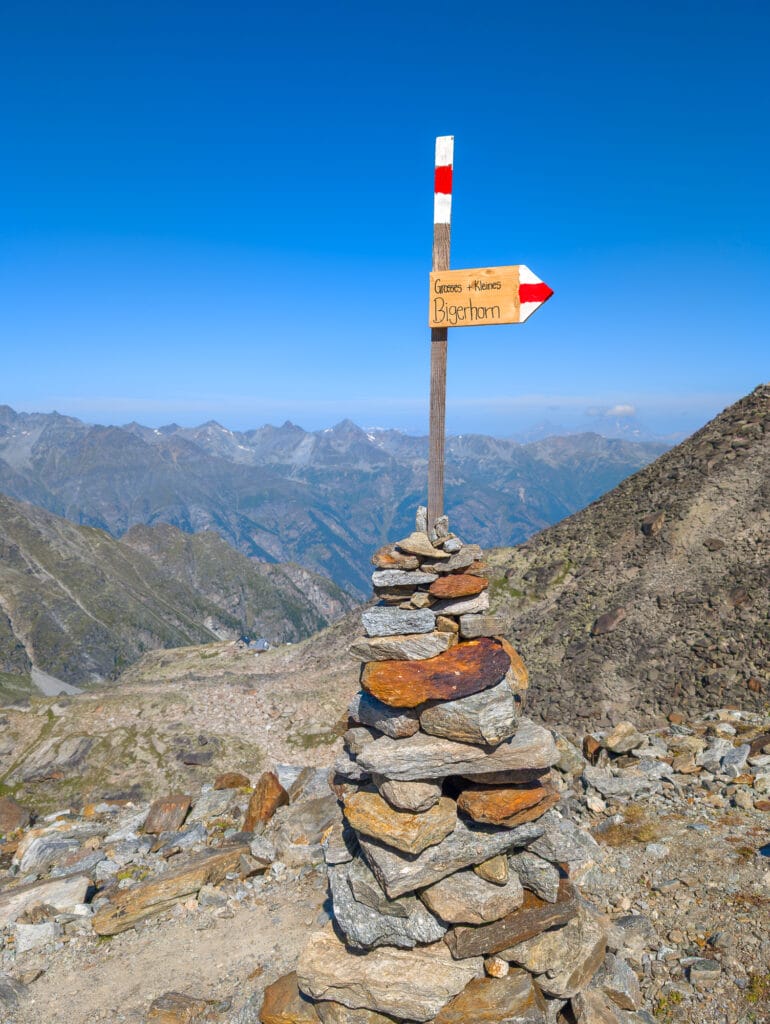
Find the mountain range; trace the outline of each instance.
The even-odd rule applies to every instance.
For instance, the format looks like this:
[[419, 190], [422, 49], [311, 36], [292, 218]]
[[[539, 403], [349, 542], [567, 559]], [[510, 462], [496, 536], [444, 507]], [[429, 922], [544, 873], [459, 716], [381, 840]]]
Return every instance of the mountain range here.
[[244, 631], [267, 637], [272, 642], [296, 641], [318, 630], [351, 608], [354, 601], [331, 581], [297, 565], [258, 563], [237, 551], [211, 530], [189, 535], [169, 525], [134, 526], [118, 541], [99, 528], [79, 526], [34, 506], [0, 496], [0, 688], [10, 693], [27, 689], [34, 668], [72, 685], [111, 680], [146, 651], [236, 638]]
[[[327, 430], [309, 432], [291, 423], [236, 433], [212, 421], [196, 428], [92, 425], [60, 414], [26, 414], [0, 405], [0, 492], [18, 500], [28, 501], [77, 524], [98, 527], [119, 538], [136, 525], [170, 524], [187, 533], [214, 531], [245, 556], [263, 562], [295, 562], [327, 576], [359, 600], [369, 595], [369, 554], [388, 539], [408, 532], [416, 506], [424, 501], [427, 475], [428, 440], [391, 430], [363, 430], [348, 419]], [[549, 438], [526, 444], [474, 434], [446, 438], [446, 507], [456, 531], [486, 546], [518, 543], [587, 504], [664, 451], [664, 443], [640, 443], [583, 434]]]

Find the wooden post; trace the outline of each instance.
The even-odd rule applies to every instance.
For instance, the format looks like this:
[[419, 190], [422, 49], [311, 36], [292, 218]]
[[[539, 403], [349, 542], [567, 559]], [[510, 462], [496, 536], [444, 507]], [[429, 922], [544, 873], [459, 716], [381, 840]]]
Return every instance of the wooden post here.
[[[436, 519], [443, 514], [444, 492], [446, 377], [447, 353], [447, 328], [431, 328], [430, 398], [428, 492], [428, 529], [431, 530]], [[432, 265], [433, 271], [447, 271], [450, 265], [451, 204], [454, 136], [445, 136], [436, 138], [434, 193], [434, 223]]]

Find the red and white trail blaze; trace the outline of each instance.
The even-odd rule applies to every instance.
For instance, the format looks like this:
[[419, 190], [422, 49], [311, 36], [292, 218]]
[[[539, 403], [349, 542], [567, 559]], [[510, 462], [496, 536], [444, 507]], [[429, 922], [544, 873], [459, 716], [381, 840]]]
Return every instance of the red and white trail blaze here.
[[519, 265], [519, 323], [524, 322], [541, 305], [553, 295], [553, 290], [533, 273], [526, 265]]
[[434, 224], [449, 224], [451, 219], [453, 158], [454, 136], [444, 136], [436, 138], [435, 157], [434, 194]]

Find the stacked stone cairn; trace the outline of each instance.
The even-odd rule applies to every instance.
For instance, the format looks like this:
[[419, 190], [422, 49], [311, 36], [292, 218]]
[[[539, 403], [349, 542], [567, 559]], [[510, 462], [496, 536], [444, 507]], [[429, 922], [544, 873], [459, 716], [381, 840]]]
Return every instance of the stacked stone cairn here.
[[551, 770], [560, 757], [551, 732], [523, 716], [528, 675], [520, 656], [500, 634], [500, 623], [488, 613], [489, 601], [480, 548], [450, 534], [445, 516], [428, 532], [426, 511], [420, 508], [414, 533], [375, 552], [373, 580], [377, 603], [363, 613], [364, 636], [350, 650], [362, 662], [361, 689], [350, 706], [346, 751], [334, 767], [334, 787], [343, 808], [343, 824], [324, 841], [334, 919], [312, 937], [298, 963], [293, 1001], [283, 978], [267, 991], [261, 1019], [267, 1024], [321, 1021], [325, 1024], [387, 1024], [393, 1020], [461, 1024], [605, 1024], [640, 1021], [638, 980], [627, 965], [607, 952], [608, 921], [581, 899], [570, 869], [586, 862], [586, 837], [556, 808], [560, 794]]

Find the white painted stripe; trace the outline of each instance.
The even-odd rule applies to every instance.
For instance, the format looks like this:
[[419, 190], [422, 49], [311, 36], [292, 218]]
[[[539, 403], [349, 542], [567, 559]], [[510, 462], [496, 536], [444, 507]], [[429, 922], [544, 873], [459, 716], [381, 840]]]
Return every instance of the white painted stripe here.
[[451, 208], [452, 198], [451, 194], [438, 193], [434, 193], [434, 224], [447, 224], [451, 223]]
[[519, 265], [519, 277], [520, 283], [533, 284], [542, 283], [541, 279], [534, 274], [526, 265]]
[[544, 303], [541, 302], [528, 302], [520, 304], [519, 323], [523, 323], [530, 316]]
[[454, 136], [436, 137], [435, 158], [435, 166], [446, 166], [453, 164], [453, 158]]

